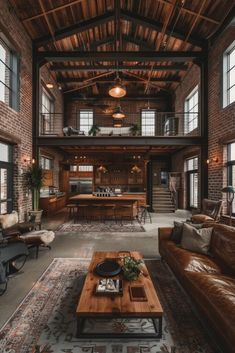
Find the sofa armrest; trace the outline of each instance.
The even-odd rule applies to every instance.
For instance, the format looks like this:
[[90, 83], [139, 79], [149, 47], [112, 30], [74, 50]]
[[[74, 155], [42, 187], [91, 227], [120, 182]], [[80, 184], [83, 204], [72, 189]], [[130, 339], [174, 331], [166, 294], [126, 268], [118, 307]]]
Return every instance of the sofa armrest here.
[[170, 227], [162, 227], [158, 229], [159, 241], [163, 240], [167, 240], [168, 239], [169, 241], [172, 231], [172, 229], [174, 228]]

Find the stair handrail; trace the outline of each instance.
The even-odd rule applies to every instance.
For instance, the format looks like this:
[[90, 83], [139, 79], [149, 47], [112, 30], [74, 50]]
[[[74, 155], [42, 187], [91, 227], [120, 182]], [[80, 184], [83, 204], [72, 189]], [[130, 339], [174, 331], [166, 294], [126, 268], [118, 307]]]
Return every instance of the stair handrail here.
[[175, 178], [170, 175], [169, 178], [169, 187], [168, 185], [170, 193], [173, 204], [175, 207], [176, 208], [177, 208], [178, 192], [176, 188], [176, 182]]

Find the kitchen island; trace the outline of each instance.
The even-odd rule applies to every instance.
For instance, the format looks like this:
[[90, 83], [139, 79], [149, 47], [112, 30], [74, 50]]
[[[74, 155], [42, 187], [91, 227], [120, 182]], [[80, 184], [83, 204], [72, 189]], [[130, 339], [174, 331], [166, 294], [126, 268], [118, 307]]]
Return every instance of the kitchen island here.
[[146, 193], [142, 193], [140, 194], [127, 194], [104, 196], [98, 196], [90, 194], [82, 194], [74, 196], [70, 198], [70, 202], [75, 203], [78, 207], [78, 214], [87, 219], [133, 219], [137, 217], [139, 204], [145, 203]]

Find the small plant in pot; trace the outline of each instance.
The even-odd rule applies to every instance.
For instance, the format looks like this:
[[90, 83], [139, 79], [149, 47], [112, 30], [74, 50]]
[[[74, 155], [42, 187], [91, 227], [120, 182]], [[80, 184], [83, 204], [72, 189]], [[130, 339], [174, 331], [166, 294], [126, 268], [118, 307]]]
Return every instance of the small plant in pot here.
[[32, 220], [34, 220], [35, 223], [40, 224], [41, 222], [41, 218], [43, 210], [39, 210], [40, 189], [43, 185], [43, 172], [41, 167], [36, 165], [37, 164], [33, 164], [27, 168], [29, 169], [24, 173], [24, 177], [25, 185], [32, 193], [32, 203], [33, 209], [29, 212]]
[[131, 128], [130, 126], [130, 131], [133, 136], [135, 136], [139, 135], [140, 131], [139, 125], [137, 124], [132, 124]]
[[141, 267], [144, 261], [135, 259], [133, 257], [127, 256], [123, 258], [122, 266], [123, 274], [123, 275], [126, 280], [132, 281], [137, 280], [141, 272]]
[[88, 131], [89, 135], [96, 136], [97, 134], [98, 131], [99, 133], [100, 129], [98, 126], [99, 125], [93, 125], [89, 131], [89, 133]]

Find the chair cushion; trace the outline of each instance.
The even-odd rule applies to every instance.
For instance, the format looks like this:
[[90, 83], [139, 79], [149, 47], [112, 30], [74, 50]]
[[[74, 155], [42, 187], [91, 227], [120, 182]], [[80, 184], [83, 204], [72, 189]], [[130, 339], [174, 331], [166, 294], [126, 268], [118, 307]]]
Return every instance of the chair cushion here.
[[55, 233], [52, 231], [44, 230], [40, 230], [38, 231], [33, 231], [20, 236], [21, 239], [25, 241], [26, 244], [32, 244], [30, 243], [36, 244], [36, 243], [48, 245], [49, 244], [53, 241], [55, 237]]
[[13, 226], [18, 223], [19, 218], [18, 217], [18, 213], [16, 211], [12, 211], [12, 213], [8, 214], [6, 214], [0, 215], [0, 222], [2, 226], [3, 229], [9, 228]]
[[213, 221], [215, 220], [211, 217], [207, 215], [203, 214], [196, 214], [198, 215], [193, 215], [191, 219], [192, 219], [193, 222], [198, 223], [196, 222], [202, 223], [208, 221]]
[[181, 245], [184, 249], [204, 254], [208, 254], [209, 249], [210, 247], [211, 237], [213, 229], [212, 227], [197, 229], [186, 223], [184, 223], [183, 228], [181, 243]]

